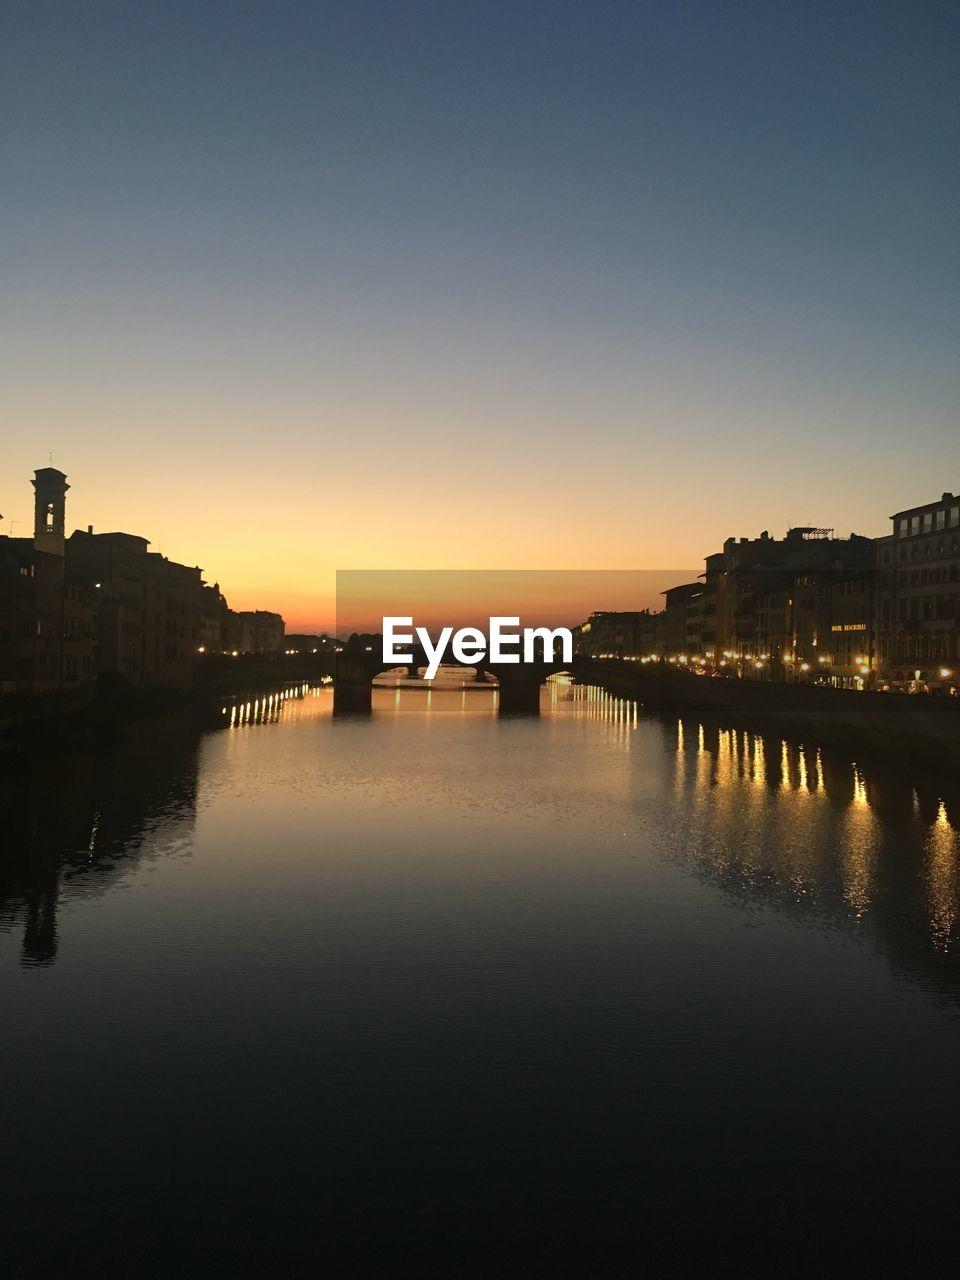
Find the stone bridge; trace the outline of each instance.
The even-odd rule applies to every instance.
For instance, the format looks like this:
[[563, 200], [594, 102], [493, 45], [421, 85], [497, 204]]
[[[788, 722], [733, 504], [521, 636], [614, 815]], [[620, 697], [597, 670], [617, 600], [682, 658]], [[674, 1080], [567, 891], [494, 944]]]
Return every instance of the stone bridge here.
[[[362, 714], [370, 712], [372, 705], [372, 680], [384, 671], [407, 665], [411, 676], [415, 678], [418, 668], [427, 666], [427, 657], [423, 650], [413, 650], [413, 663], [383, 662], [380, 637], [363, 637], [351, 641], [337, 657], [334, 672], [334, 714]], [[489, 672], [498, 680], [498, 711], [500, 715], [539, 714], [540, 688], [549, 675], [574, 668], [571, 664], [541, 661], [514, 664], [494, 663], [485, 658], [469, 664], [479, 672]]]

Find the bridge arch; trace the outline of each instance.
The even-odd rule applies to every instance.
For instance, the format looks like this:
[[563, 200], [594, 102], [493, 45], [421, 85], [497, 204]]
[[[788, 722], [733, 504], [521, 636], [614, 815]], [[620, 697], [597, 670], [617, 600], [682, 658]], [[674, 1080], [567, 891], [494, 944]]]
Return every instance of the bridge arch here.
[[[407, 664], [383, 660], [381, 636], [357, 636], [352, 637], [337, 656], [334, 674], [334, 714], [368, 714], [372, 709], [373, 679], [384, 672], [406, 666], [412, 677], [416, 678], [418, 669], [427, 665], [427, 655], [421, 650], [412, 650], [413, 661]], [[495, 677], [499, 713], [537, 715], [539, 711], [541, 685], [552, 675], [564, 673], [571, 675], [570, 664], [542, 661], [530, 663], [491, 663], [486, 657], [468, 664], [448, 663], [443, 665], [471, 667], [476, 670], [478, 677], [485, 674]]]

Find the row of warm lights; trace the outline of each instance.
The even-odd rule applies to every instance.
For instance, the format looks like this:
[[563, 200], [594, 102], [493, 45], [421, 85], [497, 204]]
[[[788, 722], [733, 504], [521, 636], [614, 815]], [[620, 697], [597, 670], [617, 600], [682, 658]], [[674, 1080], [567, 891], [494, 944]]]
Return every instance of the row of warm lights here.
[[[295, 688], [266, 696], [262, 700], [262, 708], [264, 712], [278, 708], [282, 703], [291, 698], [301, 698], [309, 688], [306, 684], [299, 688]], [[238, 712], [244, 716], [259, 715], [261, 708], [261, 699], [257, 698], [251, 703], [234, 705], [231, 710], [231, 724]], [[221, 709], [221, 714], [225, 716], [228, 712], [228, 708], [224, 705]]]
[[[754, 663], [758, 668], [763, 666], [772, 656], [764, 651], [755, 656], [750, 653], [740, 656], [730, 650], [725, 650], [719, 664], [724, 667], [731, 659]], [[684, 655], [677, 655], [676, 660], [682, 663], [692, 662], [704, 667], [708, 660], [713, 658], [713, 653], [707, 653], [705, 657], [697, 657], [689, 659]], [[798, 662], [794, 656], [786, 654], [781, 657], [785, 665], [797, 664], [801, 670], [810, 670], [811, 664], [805, 661]], [[865, 673], [870, 667], [870, 658], [858, 655], [854, 661]], [[817, 660], [820, 665], [828, 665], [831, 661], [830, 656], [820, 655]], [[953, 674], [945, 669], [940, 673], [946, 676]], [[649, 661], [656, 661], [656, 657], [651, 657]]]
[[[763, 668], [771, 656], [767, 653], [760, 653], [756, 658], [751, 654], [745, 654], [742, 658], [733, 651], [724, 649], [723, 656], [717, 664], [719, 668], [726, 668], [731, 660], [748, 662], [752, 662], [758, 670]], [[704, 669], [714, 657], [714, 652], [709, 652], [704, 656], [690, 657], [684, 654], [673, 655], [665, 658], [670, 663], [685, 665], [694, 664]], [[661, 655], [655, 654], [644, 656], [606, 653], [597, 655], [598, 659], [617, 659], [644, 664], [660, 662], [665, 659]], [[781, 660], [786, 666], [795, 665], [799, 671], [805, 673], [811, 671], [811, 663], [804, 660], [798, 660], [790, 654], [784, 654]], [[867, 677], [871, 672], [871, 659], [866, 656], [856, 656], [855, 661], [858, 676]], [[950, 679], [954, 674], [953, 670], [943, 666], [939, 671], [939, 678], [945, 680]], [[825, 666], [831, 664], [831, 657], [821, 654], [817, 659], [818, 665]]]
[[[737, 655], [733, 650], [725, 650], [717, 666], [726, 667], [731, 660], [753, 663], [757, 669], [762, 669], [770, 659], [770, 653]], [[691, 657], [684, 654], [673, 655], [666, 658], [667, 662], [683, 665], [694, 665], [704, 668], [714, 659], [714, 652], [709, 652], [704, 656]], [[785, 665], [797, 665], [798, 669], [805, 672], [811, 670], [811, 662], [799, 661], [791, 655], [787, 654], [781, 658]], [[631, 655], [622, 659], [628, 661], [638, 661], [642, 664], [661, 662], [661, 656], [654, 654], [640, 657]], [[861, 674], [867, 674], [870, 669], [870, 661], [869, 657], [857, 656], [855, 662]], [[831, 661], [830, 656], [820, 655], [816, 661], [821, 665], [828, 665]], [[948, 678], [953, 672], [945, 668], [940, 673], [942, 678]], [[599, 658], [617, 658], [617, 654], [599, 654]]]
[[[303, 650], [291, 648], [284, 651], [286, 656], [300, 656], [308, 651]], [[334, 646], [334, 652], [339, 653], [343, 652], [343, 647], [338, 645], [339, 646]], [[320, 651], [315, 647], [309, 651], [312, 655], [316, 655]]]
[[[238, 657], [240, 650], [222, 650], [223, 656], [229, 656]], [[285, 649], [285, 656], [296, 656], [304, 651], [294, 649]], [[200, 645], [197, 650], [198, 654], [203, 654], [207, 652], [207, 647], [204, 645]], [[337, 646], [334, 651], [338, 653], [343, 651], [341, 646]], [[310, 651], [313, 655], [318, 653], [318, 648], [314, 648]], [[366, 651], [370, 652], [370, 647], [367, 646]]]
[[[307, 651], [291, 648], [284, 651], [286, 656], [297, 656]], [[334, 646], [334, 652], [339, 653], [343, 651], [342, 646]], [[320, 651], [315, 647], [310, 650], [310, 653], [314, 655]]]
[[[282, 704], [292, 699], [300, 700], [309, 693], [316, 697], [319, 689], [312, 688], [307, 682], [286, 690], [244, 703], [235, 704], [231, 707], [221, 706], [221, 714], [225, 716], [230, 713], [230, 723], [234, 724], [239, 716], [241, 721], [279, 710]], [[332, 677], [321, 678], [320, 685], [328, 685], [332, 683]]]
[[[691, 658], [684, 654], [679, 654], [668, 658], [669, 662], [684, 665], [692, 663], [704, 668], [714, 656], [713, 652], [707, 652], [706, 656], [698, 656]], [[751, 654], [744, 655], [743, 660], [747, 662], [753, 662], [757, 670], [762, 669], [770, 655], [762, 652], [755, 660]], [[641, 657], [634, 655], [627, 656], [624, 660], [646, 664], [660, 661], [659, 655], [654, 654]], [[870, 658], [858, 655], [854, 660], [862, 676], [870, 673]], [[734, 651], [726, 650], [718, 665], [722, 667], [728, 666], [728, 661], [736, 657]], [[952, 669], [944, 667], [939, 670], [940, 679], [950, 679], [953, 674]], [[805, 672], [811, 670], [811, 664], [802, 660], [797, 664], [800, 671]], [[796, 660], [792, 655], [783, 655], [782, 660], [785, 665], [793, 665]], [[222, 650], [225, 656], [239, 657], [239, 650]], [[818, 657], [818, 664], [827, 665], [831, 659], [822, 655]], [[618, 658], [618, 654], [599, 654], [599, 659], [609, 659]], [[286, 656], [296, 655], [302, 651], [289, 649], [285, 651]], [[200, 645], [197, 652], [201, 654], [206, 652], [206, 646]], [[342, 652], [342, 647], [337, 646], [335, 652]], [[371, 646], [365, 646], [366, 652], [371, 651]], [[319, 651], [315, 648], [310, 651], [315, 654]]]

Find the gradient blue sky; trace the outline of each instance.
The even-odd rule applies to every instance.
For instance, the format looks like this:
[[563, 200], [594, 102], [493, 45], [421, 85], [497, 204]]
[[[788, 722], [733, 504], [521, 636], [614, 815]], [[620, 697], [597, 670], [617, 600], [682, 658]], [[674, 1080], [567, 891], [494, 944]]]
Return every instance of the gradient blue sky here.
[[327, 621], [335, 567], [626, 568], [697, 562], [726, 536], [811, 522], [881, 534], [891, 511], [958, 489], [960, 8], [956, 3], [151, 3], [0, 4], [0, 414], [4, 423], [0, 507], [8, 519], [30, 520], [29, 474], [51, 454], [71, 480], [71, 523], [132, 530], [222, 582], [232, 603], [280, 607], [298, 627]]

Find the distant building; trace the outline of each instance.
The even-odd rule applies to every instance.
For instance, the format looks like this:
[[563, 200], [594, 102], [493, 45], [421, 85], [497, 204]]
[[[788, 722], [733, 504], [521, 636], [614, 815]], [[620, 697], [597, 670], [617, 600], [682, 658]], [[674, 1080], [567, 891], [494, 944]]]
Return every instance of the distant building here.
[[94, 592], [85, 584], [77, 583], [68, 576], [64, 584], [62, 682], [65, 690], [73, 690], [92, 683], [95, 678], [95, 627], [96, 609]]
[[227, 636], [225, 648], [243, 653], [258, 653], [262, 654], [281, 653], [284, 647], [284, 620], [280, 614], [264, 610], [250, 611], [230, 611], [227, 620]]
[[873, 540], [853, 533], [847, 538], [835, 538], [832, 529], [802, 527], [790, 529], [783, 539], [772, 538], [766, 530], [757, 538], [726, 539], [722, 554], [722, 569], [717, 557], [709, 557], [707, 579], [715, 583], [716, 601], [715, 649], [719, 660], [755, 678], [815, 678], [828, 663], [819, 661], [829, 653], [832, 600], [843, 597], [843, 584], [851, 579], [861, 584], [872, 574], [875, 553]]
[[700, 581], [673, 587], [662, 593], [665, 601], [662, 626], [662, 652], [669, 660], [699, 655], [701, 649], [702, 608], [704, 587]]
[[90, 529], [73, 533], [67, 543], [67, 562], [72, 580], [92, 591], [96, 605], [96, 665], [98, 674], [117, 673], [133, 684], [156, 684], [188, 689], [193, 682], [196, 656], [199, 648], [202, 590], [201, 569], [180, 564], [148, 550], [148, 539], [121, 532], [97, 534]]
[[217, 584], [206, 586], [199, 567], [180, 564], [150, 550], [148, 539], [124, 532], [94, 533], [92, 526], [65, 536], [67, 480], [65, 474], [50, 466], [34, 472], [35, 514], [33, 539], [0, 537], [0, 696], [69, 694], [71, 705], [88, 694], [98, 677], [117, 676], [129, 683], [188, 688], [195, 682], [198, 654], [208, 651], [280, 652], [283, 646], [283, 620], [278, 614], [260, 611], [232, 614]]
[[594, 657], [635, 657], [653, 651], [655, 643], [655, 616], [648, 610], [638, 611], [599, 611], [592, 613], [584, 623], [574, 629], [574, 646], [576, 654]]
[[337, 639], [325, 633], [318, 634], [290, 633], [284, 635], [284, 648], [286, 652], [307, 653], [335, 653], [342, 647]]
[[65, 551], [65, 513], [66, 493], [69, 488], [65, 474], [52, 467], [36, 469], [32, 483], [35, 493], [34, 545], [37, 550], [63, 559]]
[[226, 648], [229, 609], [226, 600], [220, 589], [218, 582], [211, 585], [203, 585], [201, 597], [200, 630], [200, 651], [207, 653], [222, 653]]
[[142, 677], [143, 683], [158, 684], [187, 689], [194, 683], [197, 657], [200, 649], [203, 582], [201, 568], [181, 565], [157, 553], [147, 552], [143, 569], [144, 644]]
[[124, 533], [95, 534], [90, 530], [73, 534], [68, 542], [67, 558], [73, 572], [94, 585], [98, 607], [98, 671], [119, 673], [131, 682], [187, 688], [195, 681], [197, 656], [201, 654], [229, 652], [257, 653], [278, 652], [283, 648], [283, 618], [266, 611], [231, 612], [217, 584], [205, 585], [200, 567], [183, 565], [148, 550], [148, 540]]
[[703, 588], [699, 603], [700, 631], [700, 651], [705, 658], [711, 661], [716, 660], [723, 646], [718, 642], [721, 638], [718, 620], [725, 608], [726, 596], [726, 579], [724, 569], [724, 553], [720, 552], [706, 556]]
[[874, 644], [873, 620], [875, 573], [874, 565], [875, 549], [862, 547], [859, 558], [795, 578], [791, 591], [787, 620], [789, 628], [788, 644], [779, 652], [790, 676], [845, 688], [862, 689], [870, 687], [873, 676]]
[[892, 533], [878, 541], [878, 582], [876, 619], [878, 687], [911, 692], [934, 691], [956, 695], [959, 686], [960, 645], [960, 498], [946, 491], [940, 499], [895, 513], [892, 517]]
[[154, 684], [188, 689], [194, 681], [196, 657], [200, 646], [203, 583], [200, 568], [186, 566], [149, 551], [147, 538], [120, 532], [96, 534], [90, 529], [73, 533], [67, 543], [67, 562], [71, 578], [93, 592], [96, 608], [96, 666], [98, 674], [116, 673], [133, 684]]
[[33, 482], [35, 497], [34, 551], [33, 556], [35, 584], [35, 637], [33, 691], [40, 694], [58, 692], [63, 686], [63, 651], [65, 570], [64, 541], [65, 499], [68, 486], [65, 475], [53, 467], [37, 469]]
[[33, 693], [36, 626], [36, 587], [34, 549], [31, 539], [0, 536], [0, 695], [8, 696]]
[[51, 466], [34, 472], [34, 538], [0, 538], [0, 690], [3, 694], [52, 696], [80, 690], [93, 679], [93, 621], [94, 603], [91, 594], [72, 580], [66, 564], [64, 530], [66, 493], [69, 487], [64, 474]]
[[148, 542], [145, 538], [120, 532], [95, 534], [91, 527], [86, 532], [75, 531], [67, 541], [67, 559], [73, 580], [83, 584], [93, 592], [96, 605], [96, 675], [119, 675], [134, 685], [143, 681], [145, 648], [144, 579]]

